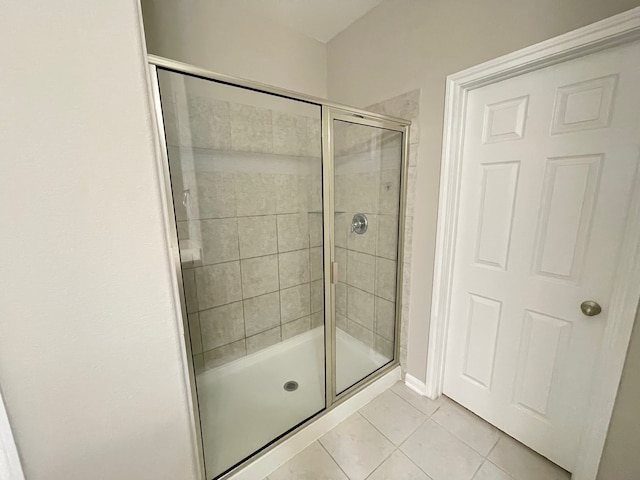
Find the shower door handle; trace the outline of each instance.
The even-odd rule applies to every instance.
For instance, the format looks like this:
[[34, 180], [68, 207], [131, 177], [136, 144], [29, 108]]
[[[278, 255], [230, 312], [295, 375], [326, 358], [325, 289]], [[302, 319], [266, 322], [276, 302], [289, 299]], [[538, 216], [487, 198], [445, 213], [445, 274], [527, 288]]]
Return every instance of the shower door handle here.
[[331, 262], [331, 283], [334, 284], [338, 283], [338, 263], [336, 262]]

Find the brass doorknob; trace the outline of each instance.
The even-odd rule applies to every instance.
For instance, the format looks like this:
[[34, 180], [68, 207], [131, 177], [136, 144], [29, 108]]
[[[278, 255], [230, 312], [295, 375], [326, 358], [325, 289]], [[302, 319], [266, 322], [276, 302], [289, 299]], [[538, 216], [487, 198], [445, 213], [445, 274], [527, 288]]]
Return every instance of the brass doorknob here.
[[586, 316], [595, 316], [601, 313], [602, 310], [600, 305], [594, 301], [583, 301], [580, 306], [582, 313]]

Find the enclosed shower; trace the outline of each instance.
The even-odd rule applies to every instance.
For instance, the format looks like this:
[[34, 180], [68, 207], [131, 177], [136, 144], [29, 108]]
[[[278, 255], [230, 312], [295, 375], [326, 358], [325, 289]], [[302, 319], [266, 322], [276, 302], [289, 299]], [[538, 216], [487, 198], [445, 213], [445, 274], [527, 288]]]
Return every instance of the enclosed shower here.
[[408, 121], [375, 114], [211, 72], [150, 55], [164, 158], [165, 187], [175, 236], [176, 279], [179, 283], [195, 407], [194, 421], [200, 435], [203, 466], [207, 479], [223, 478], [383, 374], [398, 365], [399, 304], [402, 269], [402, 243]]

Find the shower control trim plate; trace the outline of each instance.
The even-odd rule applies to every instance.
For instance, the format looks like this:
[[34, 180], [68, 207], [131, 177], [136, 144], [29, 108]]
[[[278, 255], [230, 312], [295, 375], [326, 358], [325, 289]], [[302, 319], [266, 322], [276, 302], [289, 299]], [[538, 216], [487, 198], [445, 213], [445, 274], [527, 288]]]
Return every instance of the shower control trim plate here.
[[351, 227], [351, 231], [357, 234], [363, 234], [367, 232], [368, 226], [368, 220], [365, 214], [361, 213], [356, 213], [352, 220]]

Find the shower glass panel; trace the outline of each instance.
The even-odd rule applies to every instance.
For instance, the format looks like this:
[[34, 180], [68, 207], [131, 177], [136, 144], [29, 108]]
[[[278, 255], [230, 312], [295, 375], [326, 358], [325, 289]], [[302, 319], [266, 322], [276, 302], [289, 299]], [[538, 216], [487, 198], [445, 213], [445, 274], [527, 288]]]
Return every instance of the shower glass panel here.
[[321, 106], [160, 69], [158, 75], [181, 264], [207, 479], [219, 476], [325, 408], [325, 368], [321, 124]]
[[333, 119], [335, 230], [335, 260], [338, 265], [338, 280], [335, 286], [336, 362], [336, 392], [339, 394], [383, 366], [393, 361], [396, 330], [396, 290], [403, 139], [403, 132]]

